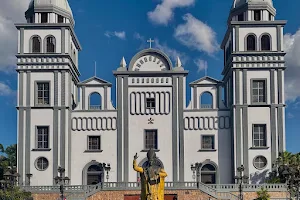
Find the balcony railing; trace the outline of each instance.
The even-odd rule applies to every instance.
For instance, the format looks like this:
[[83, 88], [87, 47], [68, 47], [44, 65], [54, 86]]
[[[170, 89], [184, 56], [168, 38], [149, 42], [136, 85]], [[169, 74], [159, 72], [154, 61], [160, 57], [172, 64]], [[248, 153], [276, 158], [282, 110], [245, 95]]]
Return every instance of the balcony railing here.
[[101, 105], [90, 105], [89, 108], [89, 110], [101, 110]]
[[[84, 191], [88, 192], [99, 189], [104, 190], [139, 190], [141, 185], [137, 182], [106, 182], [96, 185], [69, 185], [65, 186], [65, 191], [80, 192]], [[207, 192], [233, 192], [238, 191], [239, 185], [233, 184], [210, 184], [208, 185], [201, 183], [198, 186], [196, 182], [165, 182], [165, 189], [169, 190], [194, 189], [202, 188], [206, 188]], [[255, 185], [249, 184], [245, 184], [243, 187], [243, 191], [248, 192], [258, 191], [262, 187], [270, 191], [287, 191], [287, 186], [284, 184], [259, 184]], [[21, 187], [27, 191], [41, 193], [55, 192], [59, 191], [59, 186], [23, 186]]]
[[201, 104], [200, 107], [202, 109], [212, 109], [212, 104]]

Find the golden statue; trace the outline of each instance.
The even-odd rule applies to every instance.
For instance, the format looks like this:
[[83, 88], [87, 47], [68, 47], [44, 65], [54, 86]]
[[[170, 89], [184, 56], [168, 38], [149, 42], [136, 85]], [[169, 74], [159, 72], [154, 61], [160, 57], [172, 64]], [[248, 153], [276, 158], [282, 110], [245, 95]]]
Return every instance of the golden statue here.
[[133, 167], [135, 171], [140, 173], [141, 181], [141, 200], [164, 200], [164, 189], [165, 177], [167, 177], [167, 174], [162, 167], [158, 165], [156, 156], [155, 152], [151, 149], [147, 152], [147, 157], [148, 161], [143, 165], [143, 167], [138, 166], [137, 163], [136, 159], [138, 158], [137, 153], [134, 157], [133, 163]]

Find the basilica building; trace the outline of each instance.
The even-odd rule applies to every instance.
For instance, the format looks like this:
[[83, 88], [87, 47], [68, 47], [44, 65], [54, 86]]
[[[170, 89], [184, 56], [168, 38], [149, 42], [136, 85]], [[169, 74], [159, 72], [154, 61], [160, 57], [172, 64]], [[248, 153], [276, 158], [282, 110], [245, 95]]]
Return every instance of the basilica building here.
[[[156, 163], [165, 169], [168, 174], [166, 182], [187, 182], [200, 181], [206, 184], [226, 184], [233, 183], [239, 166], [244, 165], [250, 183], [261, 183], [267, 175], [279, 153], [285, 150], [285, 102], [284, 91], [285, 53], [283, 47], [283, 31], [286, 21], [275, 20], [276, 12], [272, 0], [234, 0], [227, 22], [227, 29], [221, 47], [224, 51], [224, 64], [221, 81], [207, 76], [186, 84], [188, 72], [182, 64], [179, 57], [175, 63], [161, 50], [150, 48], [137, 52], [133, 58], [120, 58], [121, 62], [112, 73], [116, 79], [116, 85], [105, 81], [105, 77], [92, 77], [86, 80], [81, 80], [78, 65], [78, 56], [81, 46], [74, 30], [75, 22], [67, 0], [32, 0], [25, 14], [28, 23], [16, 24], [18, 35], [17, 69], [18, 75], [18, 103], [17, 107], [18, 119], [18, 172], [21, 176], [21, 185], [53, 185], [60, 166], [65, 169], [64, 176], [69, 177], [71, 185], [89, 185], [104, 182], [138, 182], [139, 178], [132, 165], [133, 156], [138, 153], [138, 162], [141, 167], [146, 160], [146, 152], [150, 149], [154, 149], [157, 156]], [[111, 93], [112, 85], [116, 86], [116, 105], [112, 104]], [[186, 89], [191, 90], [191, 101], [186, 101]], [[96, 95], [100, 100], [95, 103], [90, 100]], [[203, 103], [204, 96], [211, 99], [209, 103]]]

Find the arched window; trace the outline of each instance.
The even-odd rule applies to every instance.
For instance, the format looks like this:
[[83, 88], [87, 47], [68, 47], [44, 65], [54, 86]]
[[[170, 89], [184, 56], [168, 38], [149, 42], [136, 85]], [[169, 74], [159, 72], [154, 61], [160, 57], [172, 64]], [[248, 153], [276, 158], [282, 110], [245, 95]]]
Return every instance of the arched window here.
[[104, 171], [102, 167], [99, 165], [92, 165], [88, 168], [87, 173], [87, 185], [96, 185], [102, 182], [103, 182], [104, 179], [103, 174], [104, 176], [103, 171]]
[[264, 51], [269, 51], [271, 50], [271, 46], [270, 37], [269, 35], [263, 35], [261, 38], [261, 50]]
[[201, 169], [201, 182], [205, 184], [216, 184], [216, 169], [213, 165], [209, 164], [204, 165]]
[[95, 92], [91, 94], [89, 98], [89, 110], [101, 110], [102, 108], [101, 109], [102, 105], [102, 99], [100, 94], [96, 92]]
[[50, 36], [46, 38], [46, 52], [49, 53], [55, 53], [55, 49], [56, 45], [55, 37], [51, 36]]
[[253, 35], [249, 35], [246, 40], [248, 41], [246, 41], [247, 45], [247, 51], [256, 51], [256, 37]]
[[39, 36], [35, 36], [31, 38], [32, 42], [31, 40], [32, 44], [31, 42], [32, 46], [32, 50], [31, 48], [32, 53], [40, 53], [41, 51], [41, 40]]
[[201, 95], [200, 100], [200, 108], [203, 109], [209, 109], [213, 108], [213, 97], [211, 93], [209, 92], [205, 92]]

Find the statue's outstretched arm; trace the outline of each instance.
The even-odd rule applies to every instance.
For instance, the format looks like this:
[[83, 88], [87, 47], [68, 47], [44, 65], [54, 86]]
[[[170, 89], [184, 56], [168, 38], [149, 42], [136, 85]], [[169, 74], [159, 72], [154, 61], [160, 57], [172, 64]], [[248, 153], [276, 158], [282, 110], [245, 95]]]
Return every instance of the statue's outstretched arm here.
[[161, 169], [159, 173], [159, 176], [162, 177], [167, 177], [167, 174], [164, 169]]
[[138, 172], [141, 173], [143, 173], [143, 168], [138, 166], [137, 163], [137, 161], [135, 160], [133, 160], [133, 169]]

